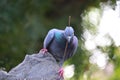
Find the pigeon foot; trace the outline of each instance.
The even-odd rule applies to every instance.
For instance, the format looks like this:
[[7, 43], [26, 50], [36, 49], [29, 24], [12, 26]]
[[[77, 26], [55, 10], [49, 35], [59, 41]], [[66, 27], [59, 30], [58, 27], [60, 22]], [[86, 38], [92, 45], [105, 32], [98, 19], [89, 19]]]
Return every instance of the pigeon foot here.
[[45, 48], [44, 48], [40, 50], [43, 54], [45, 54], [49, 51]]
[[64, 71], [64, 69], [62, 68], [60, 68], [58, 72], [60, 77], [65, 78], [63, 77]]

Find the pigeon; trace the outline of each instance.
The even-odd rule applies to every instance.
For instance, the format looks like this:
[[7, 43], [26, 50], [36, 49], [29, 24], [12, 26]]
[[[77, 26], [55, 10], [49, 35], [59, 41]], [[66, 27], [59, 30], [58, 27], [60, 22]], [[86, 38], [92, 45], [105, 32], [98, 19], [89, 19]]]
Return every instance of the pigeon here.
[[[65, 26], [67, 27], [63, 30], [57, 29], [51, 29], [48, 33], [46, 37], [45, 36], [44, 45], [42, 51], [47, 52], [47, 51], [51, 53], [56, 60], [58, 63], [59, 61], [59, 63], [62, 68], [62, 66], [64, 62], [65, 61], [74, 55], [77, 49], [78, 45], [78, 39], [74, 34], [74, 29], [70, 26]], [[61, 68], [59, 71], [60, 76], [63, 76], [63, 69]]]

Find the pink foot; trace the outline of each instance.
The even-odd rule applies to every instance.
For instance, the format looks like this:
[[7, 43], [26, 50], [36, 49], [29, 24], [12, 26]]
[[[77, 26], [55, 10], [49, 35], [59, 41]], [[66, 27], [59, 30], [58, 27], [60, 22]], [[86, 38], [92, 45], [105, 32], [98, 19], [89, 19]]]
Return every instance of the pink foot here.
[[59, 76], [63, 78], [64, 71], [63, 68], [60, 68], [59, 72], [58, 70]]
[[49, 51], [48, 50], [44, 48], [40, 50], [43, 54], [45, 54]]

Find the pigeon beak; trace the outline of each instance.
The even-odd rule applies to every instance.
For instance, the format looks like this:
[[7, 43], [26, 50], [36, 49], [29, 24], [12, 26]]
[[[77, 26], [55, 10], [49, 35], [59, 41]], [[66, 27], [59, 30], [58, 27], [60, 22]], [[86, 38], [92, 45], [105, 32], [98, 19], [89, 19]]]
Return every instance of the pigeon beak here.
[[67, 39], [68, 42], [70, 42], [71, 38], [71, 36], [68, 36]]

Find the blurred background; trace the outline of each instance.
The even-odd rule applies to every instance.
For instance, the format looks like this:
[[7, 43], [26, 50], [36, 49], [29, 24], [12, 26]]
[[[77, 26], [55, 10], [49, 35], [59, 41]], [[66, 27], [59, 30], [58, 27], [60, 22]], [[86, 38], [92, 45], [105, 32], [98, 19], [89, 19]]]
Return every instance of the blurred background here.
[[43, 45], [43, 41], [48, 31], [49, 30], [53, 28], [64, 29], [68, 24], [68, 17], [71, 16], [71, 25], [74, 29], [75, 30], [75, 34], [78, 38], [79, 40], [79, 44], [78, 49], [75, 55], [70, 59], [66, 61], [64, 65], [65, 73], [64, 75], [66, 80], [120, 80], [120, 75], [119, 77], [120, 71], [120, 34], [120, 1], [112, 0], [0, 0], [0, 68], [7, 71], [11, 70], [12, 68], [16, 66], [21, 62], [22, 62], [26, 54], [31, 54], [38, 53], [40, 49], [41, 49]]

